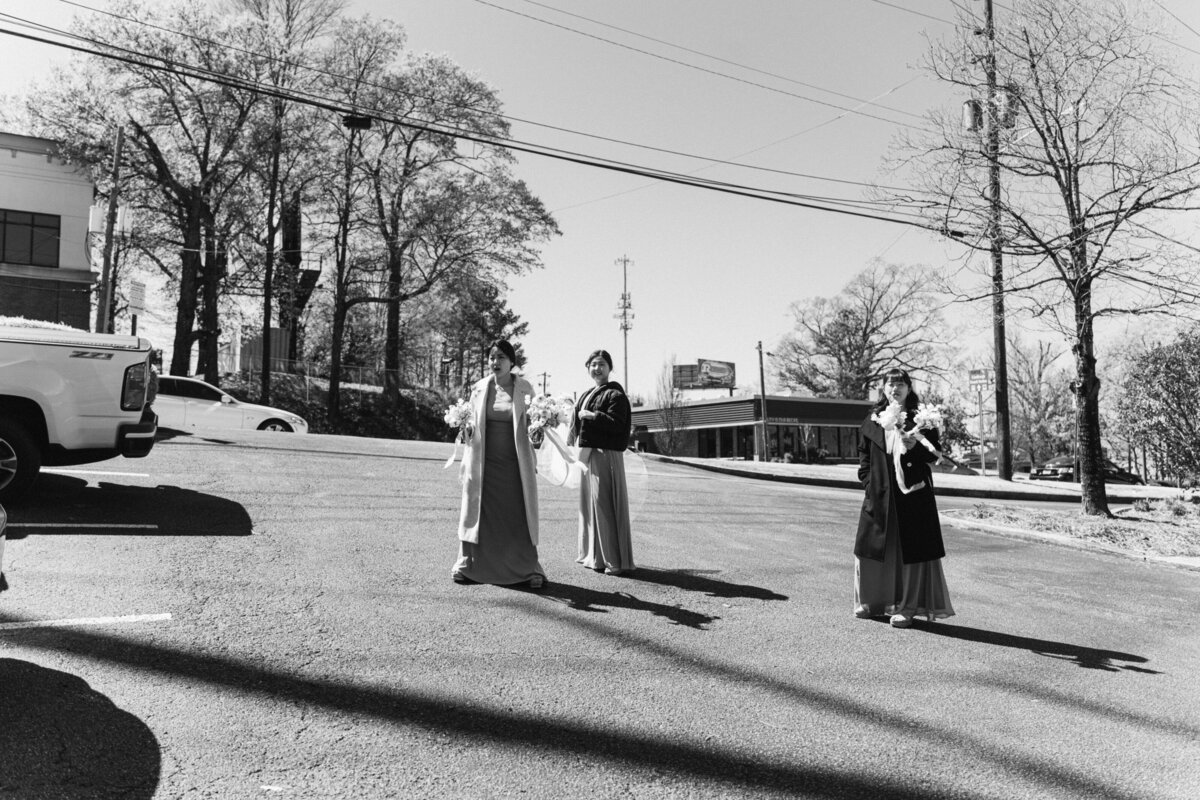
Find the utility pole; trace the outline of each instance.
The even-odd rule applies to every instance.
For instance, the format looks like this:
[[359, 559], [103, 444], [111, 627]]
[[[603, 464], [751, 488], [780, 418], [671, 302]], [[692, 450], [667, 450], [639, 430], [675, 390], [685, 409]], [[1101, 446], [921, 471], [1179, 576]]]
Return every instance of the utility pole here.
[[[985, 0], [985, 34], [987, 38], [986, 74], [988, 99], [987, 104], [987, 155], [989, 163], [990, 240], [991, 244], [994, 355], [995, 359], [995, 395], [997, 466], [998, 478], [1010, 481], [1013, 473], [1008, 395], [1003, 264], [1002, 251], [999, 145], [1000, 128], [1002, 124], [994, 42], [995, 36], [993, 12], [993, 0]], [[1012, 102], [1005, 87], [1005, 113]]]
[[550, 373], [544, 372], [537, 375], [542, 378], [542, 393], [545, 394], [547, 393], [547, 379]]
[[114, 239], [118, 213], [119, 178], [124, 136], [123, 126], [119, 125], [117, 129], [114, 147], [111, 183], [106, 219], [101, 281], [95, 325], [95, 331], [101, 333], [110, 333], [112, 296], [112, 266]]
[[633, 317], [631, 299], [627, 284], [627, 269], [631, 262], [625, 255], [613, 262], [622, 266], [623, 274], [623, 289], [618, 307], [618, 313], [613, 317], [620, 320], [620, 328], [623, 332], [624, 346], [623, 362], [624, 378], [624, 388], [627, 395], [630, 391], [628, 372], [628, 332], [631, 328]]
[[756, 348], [758, 352], [760, 380], [762, 450], [758, 460], [763, 461], [767, 461], [769, 452], [765, 385], [765, 374], [763, 364], [763, 349], [761, 340], [758, 340]]

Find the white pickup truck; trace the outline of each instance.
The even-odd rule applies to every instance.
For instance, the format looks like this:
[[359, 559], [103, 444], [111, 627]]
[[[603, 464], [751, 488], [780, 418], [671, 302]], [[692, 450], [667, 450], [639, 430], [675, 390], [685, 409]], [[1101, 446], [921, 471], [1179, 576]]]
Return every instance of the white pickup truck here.
[[7, 504], [29, 492], [42, 466], [75, 465], [105, 460], [120, 455], [131, 458], [144, 457], [152, 450], [158, 422], [152, 408], [155, 378], [150, 342], [135, 336], [99, 334], [57, 326], [37, 327], [36, 323], [6, 324], [11, 319], [0, 319], [0, 502]]

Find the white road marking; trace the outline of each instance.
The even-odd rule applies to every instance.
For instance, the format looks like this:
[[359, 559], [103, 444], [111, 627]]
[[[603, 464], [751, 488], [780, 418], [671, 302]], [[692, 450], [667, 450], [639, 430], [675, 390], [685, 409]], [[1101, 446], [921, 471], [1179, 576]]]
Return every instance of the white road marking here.
[[159, 525], [155, 524], [79, 523], [11, 523], [6, 526], [12, 528], [87, 528], [110, 529], [158, 529]]
[[43, 468], [40, 472], [60, 474], [99, 475], [147, 478], [151, 476], [147, 473], [137, 473], [117, 471], [103, 471], [81, 470], [66, 468]]
[[158, 614], [134, 615], [107, 617], [64, 619], [23, 622], [0, 623], [0, 630], [9, 630], [51, 627], [61, 627], [146, 622], [169, 621], [172, 615], [168, 613]]

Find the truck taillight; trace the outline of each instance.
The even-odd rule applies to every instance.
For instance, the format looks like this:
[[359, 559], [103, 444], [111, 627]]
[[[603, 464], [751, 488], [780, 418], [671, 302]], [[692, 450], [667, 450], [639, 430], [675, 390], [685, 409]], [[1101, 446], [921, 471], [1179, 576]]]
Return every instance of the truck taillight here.
[[141, 411], [146, 404], [150, 381], [149, 377], [150, 371], [149, 365], [145, 362], [131, 366], [125, 370], [121, 404], [122, 409], [128, 411]]

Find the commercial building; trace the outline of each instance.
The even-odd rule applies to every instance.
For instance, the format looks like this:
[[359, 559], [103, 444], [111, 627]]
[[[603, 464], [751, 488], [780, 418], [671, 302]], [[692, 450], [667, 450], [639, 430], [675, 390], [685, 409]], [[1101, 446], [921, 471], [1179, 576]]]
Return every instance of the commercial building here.
[[82, 329], [90, 329], [91, 289], [95, 279], [89, 260], [89, 214], [95, 188], [89, 174], [55, 156], [55, 141], [0, 132], [0, 316], [15, 316], [61, 323]]
[[763, 398], [755, 395], [685, 402], [673, 407], [634, 409], [632, 417], [636, 441], [641, 448], [651, 452], [664, 452], [666, 439], [675, 438], [673, 454], [687, 457], [795, 461], [851, 461], [857, 459], [858, 431], [872, 404], [868, 401], [782, 396], [766, 396], [765, 445], [763, 439]]

